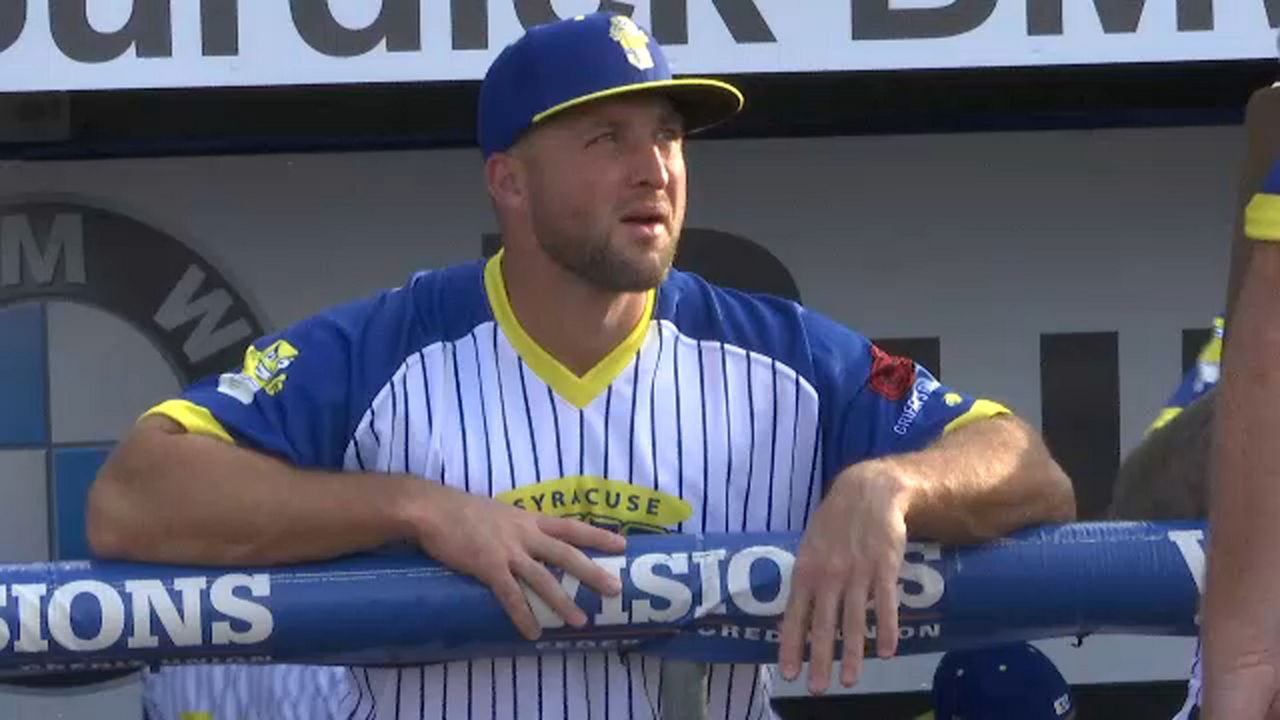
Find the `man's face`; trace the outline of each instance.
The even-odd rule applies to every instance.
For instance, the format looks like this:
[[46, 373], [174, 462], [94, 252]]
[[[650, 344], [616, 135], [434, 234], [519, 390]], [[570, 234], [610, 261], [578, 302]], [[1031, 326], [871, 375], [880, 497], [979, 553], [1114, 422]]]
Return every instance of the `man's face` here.
[[527, 211], [540, 246], [553, 261], [599, 289], [615, 292], [633, 292], [654, 288], [664, 280], [676, 251], [687, 204], [682, 120], [666, 98], [644, 95], [597, 101], [568, 111], [532, 131], [522, 142], [518, 152], [527, 167]]

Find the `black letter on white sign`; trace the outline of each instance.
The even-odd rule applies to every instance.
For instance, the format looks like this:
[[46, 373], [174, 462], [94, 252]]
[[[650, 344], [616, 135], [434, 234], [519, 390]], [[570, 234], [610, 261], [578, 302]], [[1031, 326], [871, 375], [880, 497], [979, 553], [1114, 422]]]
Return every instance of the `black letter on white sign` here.
[[473, 0], [451, 0], [452, 47], [456, 50], [480, 50], [488, 48], [488, 6], [486, 2], [477, 2]]
[[13, 45], [21, 35], [25, 27], [27, 8], [26, 0], [0, 0], [0, 52], [3, 52]]
[[[514, 6], [518, 19], [524, 28], [528, 29], [537, 25], [546, 24], [562, 20], [551, 5], [551, 0], [514, 0]], [[610, 12], [631, 17], [634, 12], [634, 6], [628, 3], [611, 0], [601, 0], [598, 7], [599, 11]]]
[[238, 36], [238, 0], [201, 0], [202, 54], [207, 57], [218, 56], [235, 56], [239, 53]]
[[[776, 42], [776, 37], [753, 0], [713, 0], [713, 3], [736, 43], [763, 43]], [[688, 19], [687, 0], [654, 0], [652, 7], [652, 29], [656, 39], [663, 44], [688, 44]]]
[[89, 23], [87, 12], [87, 0], [50, 0], [49, 7], [52, 36], [62, 53], [70, 59], [85, 63], [99, 63], [117, 59], [133, 46], [139, 58], [168, 57], [172, 56], [172, 31], [169, 0], [133, 0], [130, 18], [119, 30], [105, 33], [95, 30]]
[[291, 13], [299, 34], [313, 49], [332, 57], [353, 57], [367, 53], [384, 41], [389, 52], [417, 51], [421, 49], [420, 26], [420, 5], [418, 0], [383, 0], [377, 18], [367, 27], [355, 29], [346, 28], [333, 17], [328, 0], [290, 0]]
[[[1094, 7], [1104, 31], [1109, 34], [1136, 32], [1146, 6], [1146, 0], [1094, 0]], [[1028, 34], [1035, 36], [1063, 34], [1063, 10], [1064, 0], [1028, 0], [1027, 9]], [[1213, 0], [1177, 0], [1177, 27], [1179, 31], [1210, 31], [1214, 29]], [[1276, 0], [1267, 0], [1269, 12], [1277, 4]]]
[[852, 39], [857, 40], [887, 40], [937, 38], [957, 36], [976, 29], [988, 20], [995, 10], [997, 0], [954, 0], [948, 5], [935, 8], [890, 8], [891, 0], [852, 0]]

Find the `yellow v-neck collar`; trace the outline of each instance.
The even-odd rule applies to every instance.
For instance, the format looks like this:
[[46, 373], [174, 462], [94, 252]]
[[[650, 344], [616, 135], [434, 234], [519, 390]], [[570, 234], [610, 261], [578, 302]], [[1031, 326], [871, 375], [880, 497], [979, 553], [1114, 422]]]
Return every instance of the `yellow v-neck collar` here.
[[625, 339], [584, 375], [578, 376], [533, 340], [519, 323], [511, 306], [501, 269], [503, 251], [499, 250], [486, 264], [484, 271], [484, 283], [490, 306], [498, 325], [518, 354], [534, 373], [544, 381], [551, 389], [577, 408], [584, 408], [603, 392], [626, 368], [643, 343], [647, 335], [655, 302], [656, 291], [652, 290], [647, 293], [645, 306], [640, 320]]

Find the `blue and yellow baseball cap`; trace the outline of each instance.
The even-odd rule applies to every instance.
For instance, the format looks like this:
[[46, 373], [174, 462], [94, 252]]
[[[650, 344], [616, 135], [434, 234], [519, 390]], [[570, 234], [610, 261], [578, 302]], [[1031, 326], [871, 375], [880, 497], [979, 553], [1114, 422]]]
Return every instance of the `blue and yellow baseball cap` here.
[[493, 62], [484, 79], [480, 94], [477, 139], [485, 157], [509, 149], [529, 129], [563, 111], [595, 100], [638, 92], [659, 92], [671, 98], [684, 118], [687, 132], [695, 132], [716, 125], [737, 113], [745, 103], [741, 92], [730, 84], [709, 78], [674, 78], [661, 46], [642, 28], [627, 17], [603, 11], [530, 28], [519, 40], [506, 47]]
[[939, 720], [1068, 720], [1074, 717], [1074, 706], [1070, 687], [1051, 660], [1028, 642], [952, 651], [944, 655], [936, 668], [933, 681], [934, 716]]

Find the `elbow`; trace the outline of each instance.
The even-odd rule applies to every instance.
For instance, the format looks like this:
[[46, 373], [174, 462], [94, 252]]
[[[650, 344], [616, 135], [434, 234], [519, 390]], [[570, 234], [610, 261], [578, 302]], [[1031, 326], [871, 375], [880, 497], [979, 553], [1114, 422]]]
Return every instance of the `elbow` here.
[[127, 535], [100, 518], [91, 517], [86, 520], [86, 533], [89, 549], [93, 557], [105, 560], [122, 560], [132, 558], [131, 547], [127, 542]]
[[164, 497], [164, 477], [173, 474], [165, 469], [171, 466], [173, 453], [172, 438], [181, 432], [180, 427], [164, 418], [148, 417], [139, 422], [109, 455], [91, 484], [86, 503], [85, 532], [90, 551], [98, 558], [140, 561], [156, 561], [166, 546], [163, 531], [158, 529], [158, 520], [171, 505]]
[[1043, 500], [1044, 507], [1041, 522], [1048, 523], [1067, 523], [1077, 521], [1077, 502], [1072, 481], [1063, 469], [1055, 462], [1050, 459], [1049, 478]]
[[1028, 428], [1024, 428], [1027, 433], [1025, 450], [1018, 469], [1013, 475], [1022, 479], [1014, 485], [1023, 489], [1017, 494], [1016, 507], [1006, 508], [996, 530], [999, 536], [1030, 526], [1036, 525], [1069, 523], [1078, 520], [1077, 500], [1073, 481], [1068, 473], [1053, 457], [1047, 446]]
[[970, 518], [966, 530], [971, 539], [976, 542], [986, 542], [1000, 539], [1014, 532], [1033, 526], [1070, 523], [1077, 520], [1077, 504], [1073, 485], [1068, 475], [1054, 461], [1050, 459], [1034, 491], [1011, 503], [994, 505]]
[[91, 485], [86, 504], [85, 531], [90, 551], [97, 557], [105, 559], [129, 559], [134, 557], [139, 544], [136, 535], [142, 524], [132, 521], [129, 515], [130, 502], [128, 497], [131, 492], [124, 474], [120, 470], [118, 457], [113, 455], [104, 465]]
[[1039, 482], [1035, 484], [1036, 490], [1022, 504], [1020, 511], [1007, 514], [1017, 526], [1002, 528], [1002, 535], [1024, 527], [1036, 525], [1069, 523], [1077, 520], [1077, 502], [1073, 484], [1068, 474], [1046, 453], [1044, 463]]
[[1043, 440], [1029, 428], [1025, 428], [1028, 433], [1026, 440], [1027, 449], [1021, 463], [1021, 472], [1017, 473], [1025, 478], [1023, 485], [1026, 489], [1023, 494], [1022, 512], [1013, 514], [1023, 526], [1037, 524], [1069, 523], [1077, 520], [1077, 501], [1073, 482], [1070, 476], [1056, 460]]
[[91, 484], [86, 502], [85, 523], [86, 539], [93, 556], [104, 559], [151, 561], [164, 545], [156, 535], [156, 513], [159, 494], [154, 483], [157, 476], [157, 455], [152, 434], [140, 430], [124, 440], [108, 457]]

